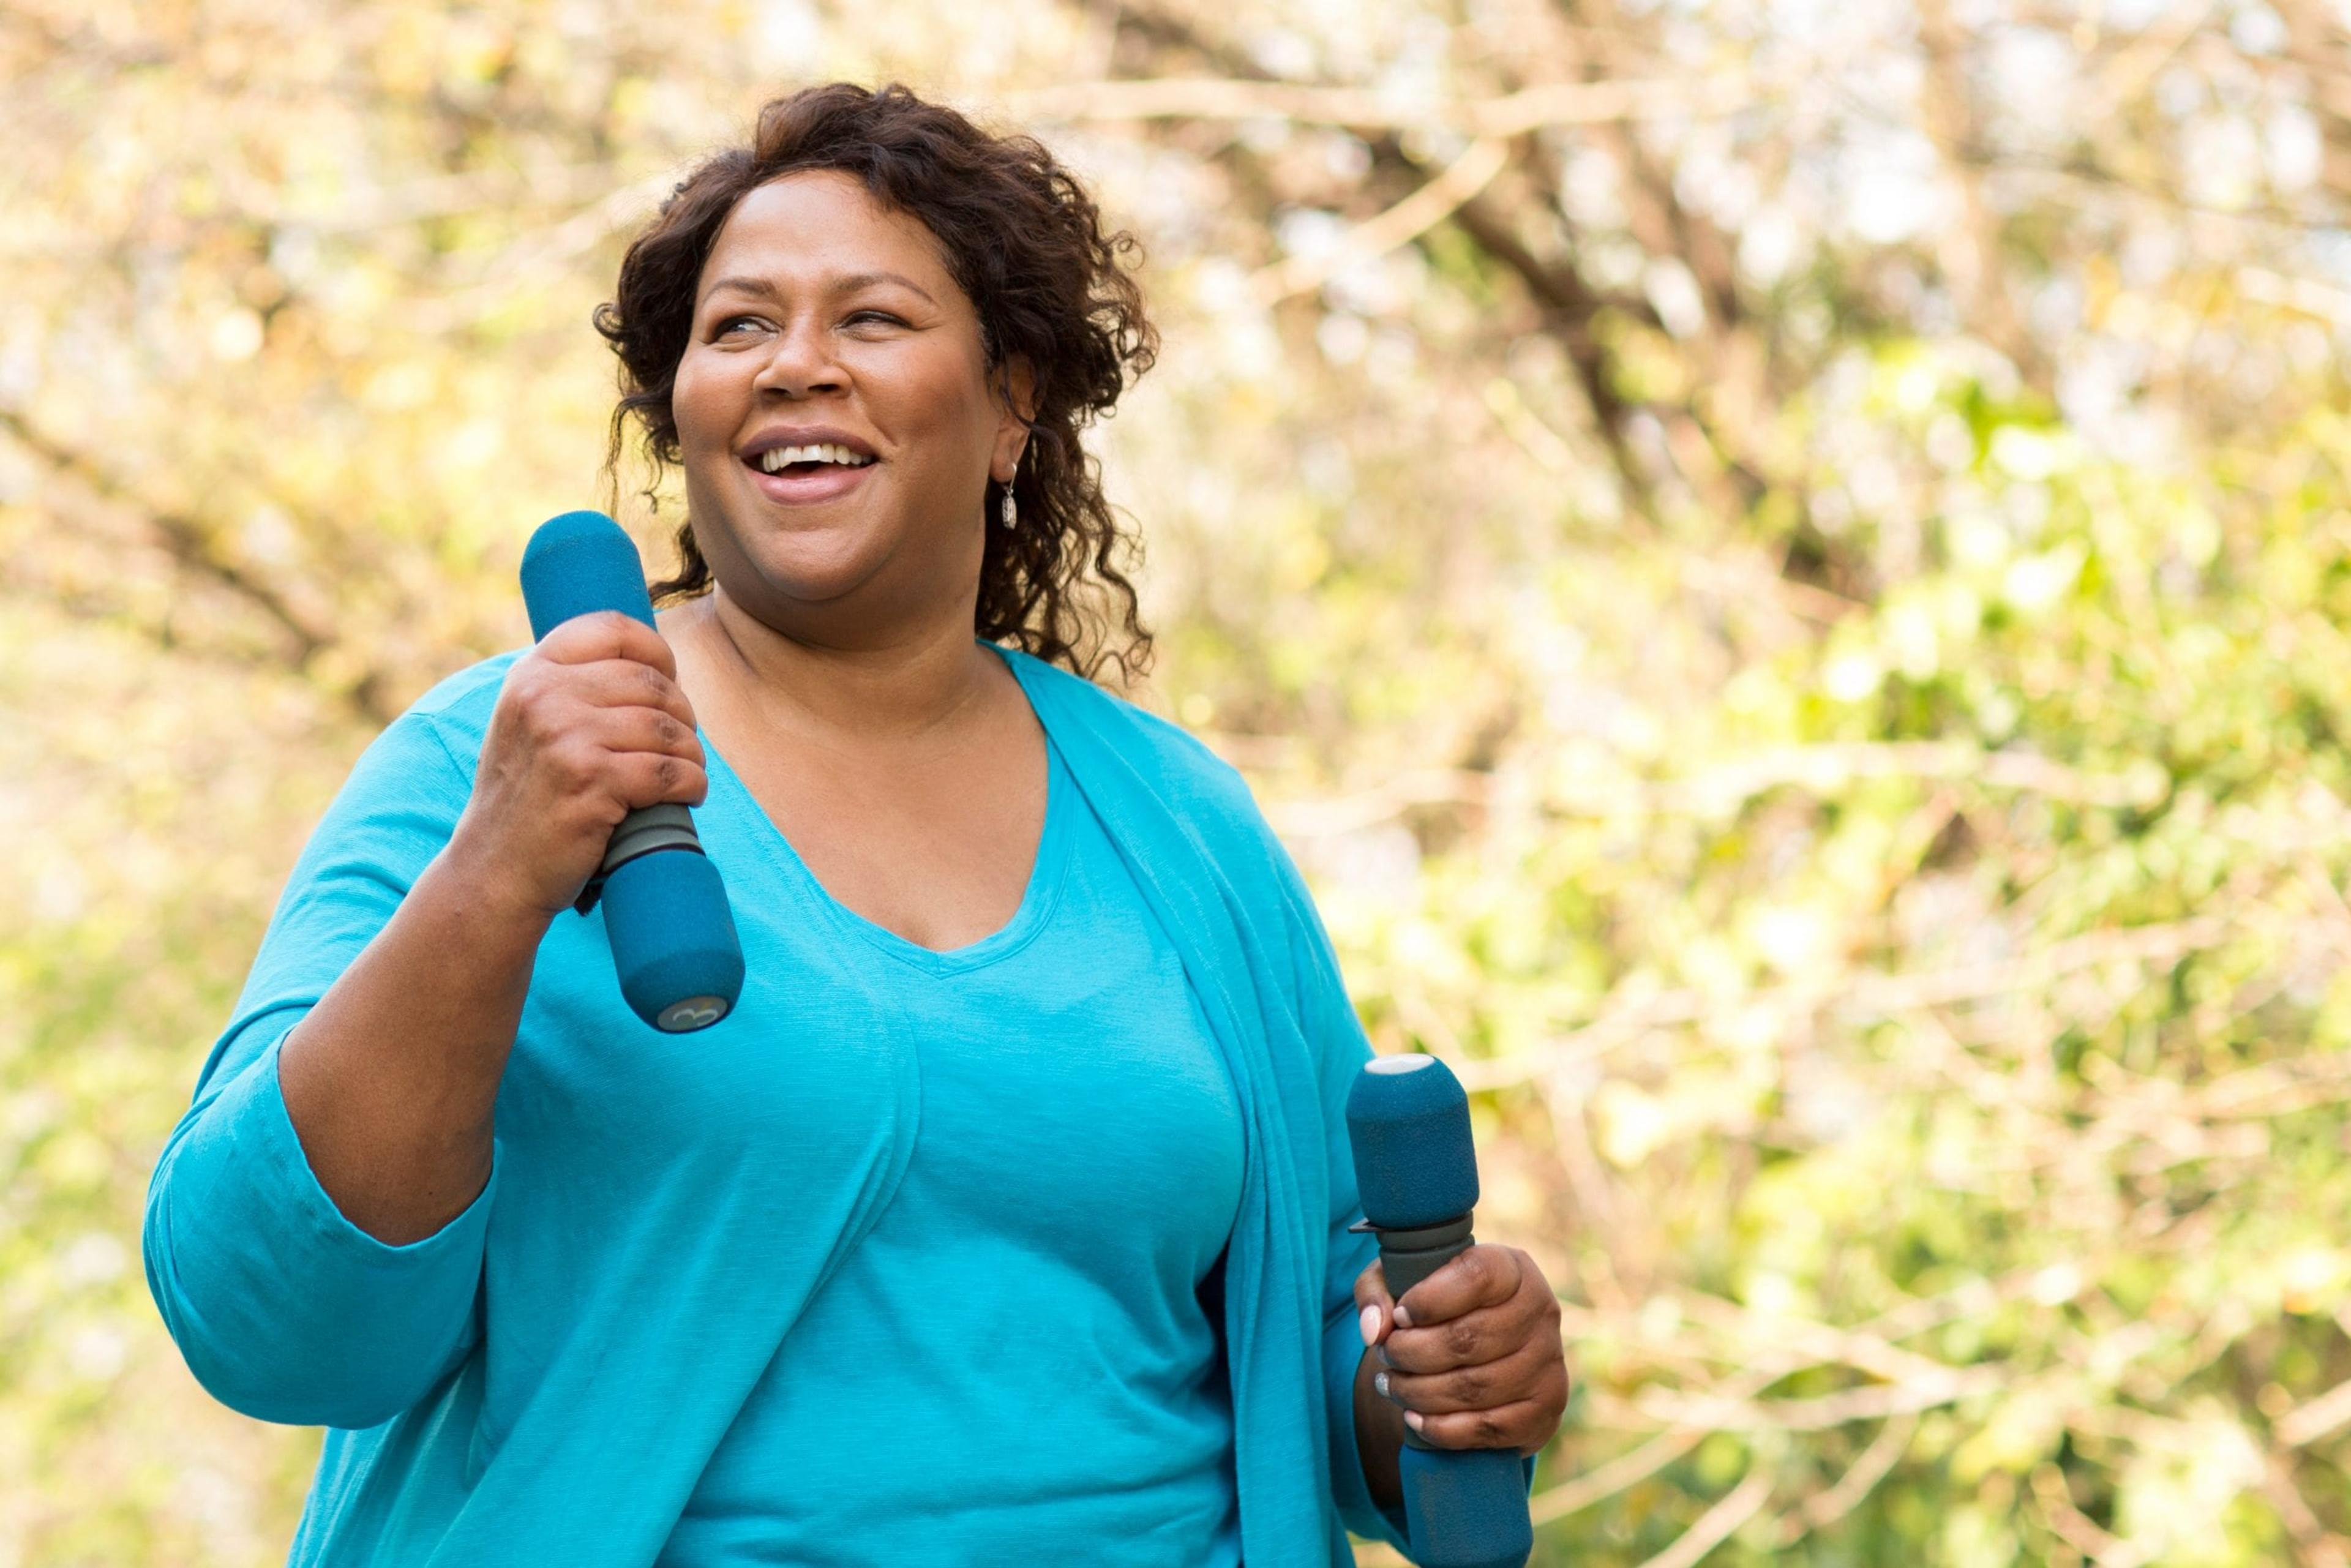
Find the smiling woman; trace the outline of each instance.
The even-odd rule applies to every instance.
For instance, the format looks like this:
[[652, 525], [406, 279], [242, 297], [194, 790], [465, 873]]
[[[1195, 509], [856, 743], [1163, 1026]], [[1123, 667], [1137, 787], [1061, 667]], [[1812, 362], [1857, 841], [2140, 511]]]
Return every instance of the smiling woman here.
[[[727, 583], [747, 613], [802, 641], [853, 637], [871, 597], [960, 609], [988, 553], [980, 486], [1008, 496], [1030, 434], [1022, 411], [1033, 405], [1034, 375], [1026, 359], [988, 364], [976, 309], [952, 279], [919, 220], [880, 205], [852, 175], [831, 170], [789, 172], [745, 194], [715, 237], [700, 284], [689, 337], [673, 376], [670, 422], [684, 469], [691, 525], [682, 546]], [[1019, 572], [1010, 530], [998, 533], [998, 571]]]
[[[435, 686], [371, 745], [307, 849], [151, 1189], [145, 1242], [151, 1287], [193, 1370], [223, 1400], [260, 1417], [331, 1427], [292, 1555], [298, 1564], [555, 1562], [583, 1568], [1013, 1561], [1220, 1567], [1348, 1562], [1346, 1530], [1400, 1542], [1396, 1457], [1408, 1421], [1431, 1446], [1536, 1449], [1566, 1399], [1554, 1301], [1523, 1253], [1480, 1246], [1392, 1301], [1358, 1220], [1343, 1108], [1369, 1051], [1309, 894], [1237, 773], [1088, 676], [1147, 652], [1108, 505], [1078, 437], [1152, 353], [1139, 294], [1092, 203], [1043, 149], [907, 95], [832, 86], [771, 104], [754, 143], [704, 164], [632, 249], [599, 325], [624, 365], [612, 446], [640, 420], [655, 462], [682, 467], [688, 514], [655, 630], [621, 614], [581, 616]], [[688, 1044], [641, 1022], [615, 991], [601, 915], [572, 904], [629, 810], [684, 802], [728, 888], [747, 971], [736, 1010]], [[1105, 590], [1123, 609], [1123, 647], [1086, 618]]]
[[[1127, 262], [1137, 253], [1130, 235], [1105, 232], [1095, 203], [1033, 138], [985, 136], [962, 117], [893, 87], [874, 95], [838, 83], [776, 101], [762, 113], [753, 145], [711, 158], [683, 184], [624, 259], [616, 297], [596, 318], [623, 365], [624, 393], [614, 413], [611, 456], [618, 463], [631, 421], [641, 422], [646, 453], [657, 465], [683, 462], [695, 412], [674, 395], [712, 360], [767, 358], [790, 308], [855, 362], [905, 353], [908, 339], [950, 340], [931, 351], [972, 350], [1025, 436], [1008, 436], [978, 497], [955, 497], [954, 515], [987, 521], [976, 615], [977, 633], [1092, 675], [1107, 661], [1129, 679], [1147, 669], [1150, 643], [1121, 562], [1129, 549], [1080, 436], [1154, 361], [1157, 341]], [[678, 531], [681, 570], [654, 587], [656, 601], [700, 591], [711, 582], [704, 533], [690, 523]], [[770, 277], [757, 259], [780, 255], [770, 241], [794, 228], [815, 275]], [[1122, 643], [1109, 645], [1081, 603], [1089, 578], [1120, 611]], [[855, 242], [831, 225], [847, 214], [860, 233]], [[745, 317], [711, 318], [730, 304]]]

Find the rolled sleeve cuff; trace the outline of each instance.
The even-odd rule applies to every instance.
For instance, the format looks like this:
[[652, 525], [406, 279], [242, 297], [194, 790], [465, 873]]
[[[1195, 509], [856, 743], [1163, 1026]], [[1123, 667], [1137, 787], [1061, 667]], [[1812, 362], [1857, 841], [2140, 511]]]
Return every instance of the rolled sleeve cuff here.
[[396, 1246], [359, 1229], [335, 1205], [309, 1165], [283, 1099], [277, 1061], [298, 1011], [277, 1026], [278, 1036], [197, 1115], [166, 1158], [156, 1197], [156, 1294], [193, 1372], [223, 1402], [264, 1419], [350, 1427], [377, 1425], [422, 1397], [467, 1340], [499, 1172], [496, 1149], [486, 1186], [465, 1208], [428, 1237]]

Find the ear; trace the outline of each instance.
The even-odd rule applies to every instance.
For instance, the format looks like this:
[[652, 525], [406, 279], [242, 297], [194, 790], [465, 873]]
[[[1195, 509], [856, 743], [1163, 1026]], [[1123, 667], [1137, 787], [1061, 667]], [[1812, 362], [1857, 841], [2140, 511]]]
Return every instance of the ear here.
[[995, 389], [999, 418], [990, 465], [990, 475], [999, 483], [1008, 483], [1016, 474], [1029, 437], [1028, 422], [1035, 416], [1035, 373], [1026, 359], [1014, 357], [998, 366]]

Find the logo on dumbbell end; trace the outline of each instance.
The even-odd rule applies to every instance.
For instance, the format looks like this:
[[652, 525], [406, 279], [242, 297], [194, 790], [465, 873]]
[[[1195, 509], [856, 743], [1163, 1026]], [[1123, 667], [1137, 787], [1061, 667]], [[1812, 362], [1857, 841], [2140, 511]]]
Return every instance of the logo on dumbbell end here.
[[718, 997], [702, 996], [684, 999], [663, 1010], [657, 1019], [658, 1027], [666, 1031], [680, 1032], [705, 1027], [719, 1020], [728, 1011], [728, 1004]]

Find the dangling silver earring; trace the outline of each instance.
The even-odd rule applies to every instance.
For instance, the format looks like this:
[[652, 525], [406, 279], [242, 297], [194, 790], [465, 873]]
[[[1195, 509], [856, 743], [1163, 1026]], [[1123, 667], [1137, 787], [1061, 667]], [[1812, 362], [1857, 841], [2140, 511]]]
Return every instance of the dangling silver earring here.
[[1012, 484], [1007, 481], [1002, 487], [999, 513], [1001, 524], [1005, 530], [1011, 531], [1017, 528], [1017, 510]]

